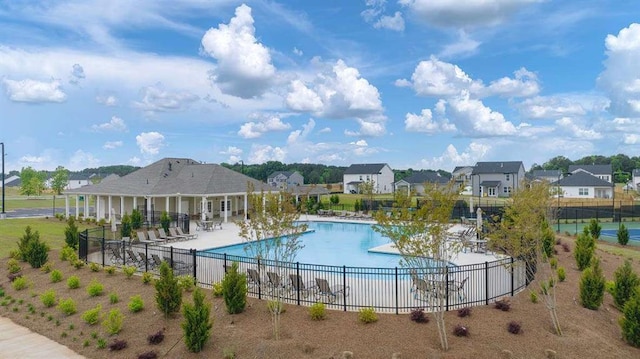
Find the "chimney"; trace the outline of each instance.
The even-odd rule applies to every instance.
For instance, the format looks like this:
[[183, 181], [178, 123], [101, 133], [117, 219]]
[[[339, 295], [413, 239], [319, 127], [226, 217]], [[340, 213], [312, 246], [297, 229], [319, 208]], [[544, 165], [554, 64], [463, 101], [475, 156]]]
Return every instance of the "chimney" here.
[[168, 164], [168, 170], [171, 171], [172, 171], [172, 164], [170, 161]]

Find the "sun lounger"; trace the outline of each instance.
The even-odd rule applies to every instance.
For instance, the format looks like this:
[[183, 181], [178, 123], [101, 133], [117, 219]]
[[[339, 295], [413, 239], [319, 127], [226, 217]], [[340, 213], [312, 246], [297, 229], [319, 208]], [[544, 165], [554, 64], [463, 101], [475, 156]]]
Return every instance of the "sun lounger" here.
[[300, 293], [303, 297], [303, 298], [307, 298], [310, 294], [315, 293], [315, 286], [311, 287], [306, 287], [304, 282], [300, 276], [295, 274], [290, 274], [289, 277], [290, 278], [292, 291], [295, 293], [296, 292]]
[[260, 287], [261, 285], [261, 281], [260, 276], [257, 270], [252, 268], [248, 268], [247, 271], [247, 284], [251, 287]]
[[317, 289], [316, 296], [317, 301], [322, 297], [327, 297], [330, 303], [334, 302], [339, 298], [345, 297], [349, 295], [349, 286], [345, 287], [341, 285], [330, 286], [327, 280], [322, 278], [316, 278]]
[[154, 245], [158, 243], [156, 241], [152, 241], [148, 239], [144, 231], [138, 231], [136, 232], [137, 236], [137, 240], [141, 243], [146, 243]]
[[195, 239], [199, 236], [198, 235], [197, 233], [184, 233], [181, 227], [176, 227], [174, 228], [177, 233], [178, 236], [183, 236], [187, 238], [188, 239]]
[[166, 239], [162, 239], [157, 237], [155, 232], [153, 229], [146, 232], [150, 240], [157, 243], [166, 243], [167, 240]]
[[286, 284], [282, 282], [279, 274], [275, 272], [267, 272], [268, 284], [268, 288], [271, 293], [274, 294], [274, 292], [280, 291], [280, 295], [284, 293], [285, 292], [287, 288]]
[[166, 240], [167, 242], [172, 241], [176, 241], [182, 239], [177, 237], [172, 234], [168, 235], [167, 234], [164, 229], [165, 228], [160, 228], [158, 229], [159, 235], [159, 237]]
[[176, 229], [172, 227], [173, 228], [169, 228], [169, 231], [172, 237], [179, 241], [188, 240], [189, 238], [189, 236], [183, 235], [179, 235], [176, 231]]
[[164, 260], [171, 265], [176, 275], [189, 274], [193, 271], [193, 265], [183, 261], [174, 259], [172, 262], [170, 257], [163, 257]]

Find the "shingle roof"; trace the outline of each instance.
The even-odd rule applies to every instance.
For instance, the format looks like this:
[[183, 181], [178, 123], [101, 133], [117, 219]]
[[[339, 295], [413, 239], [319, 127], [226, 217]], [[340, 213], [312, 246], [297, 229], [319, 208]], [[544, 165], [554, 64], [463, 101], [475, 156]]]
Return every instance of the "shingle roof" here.
[[288, 178], [294, 173], [290, 171], [276, 171], [267, 177], [269, 178], [273, 178], [281, 174]]
[[410, 184], [422, 184], [426, 182], [430, 183], [445, 184], [450, 180], [448, 178], [441, 176], [436, 172], [426, 171], [418, 171], [420, 172], [415, 172], [411, 175], [407, 177], [402, 180]]
[[595, 175], [602, 174], [607, 174], [611, 175], [612, 173], [612, 168], [611, 164], [607, 164], [603, 165], [571, 165], [567, 168], [569, 172], [573, 172], [579, 169], [589, 172]]
[[386, 164], [382, 163], [376, 164], [353, 164], [345, 170], [344, 174], [378, 174]]
[[185, 196], [192, 195], [210, 195], [230, 193], [245, 193], [247, 189], [247, 182], [252, 182], [256, 190], [267, 188], [265, 184], [259, 181], [219, 165], [215, 164], [202, 164], [191, 159], [183, 158], [165, 158], [158, 161], [125, 176], [85, 187], [65, 191], [66, 194], [81, 194], [147, 196], [157, 196], [181, 194]]
[[579, 186], [592, 187], [613, 187], [613, 184], [605, 180], [599, 178], [583, 171], [579, 171], [569, 176], [563, 178], [550, 184], [552, 186], [556, 186], [558, 185], [568, 187], [575, 187]]
[[536, 178], [552, 178], [550, 177], [556, 178], [556, 179], [560, 177], [561, 173], [562, 173], [561, 170], [534, 170], [533, 173], [533, 177]]
[[467, 168], [473, 169], [472, 168], [474, 167], [472, 166], [457, 166], [453, 169], [452, 173], [459, 172], [457, 171], [463, 170]]
[[497, 173], [518, 173], [523, 163], [522, 161], [504, 161], [500, 162], [477, 162], [473, 170], [472, 174], [474, 175], [478, 174]]

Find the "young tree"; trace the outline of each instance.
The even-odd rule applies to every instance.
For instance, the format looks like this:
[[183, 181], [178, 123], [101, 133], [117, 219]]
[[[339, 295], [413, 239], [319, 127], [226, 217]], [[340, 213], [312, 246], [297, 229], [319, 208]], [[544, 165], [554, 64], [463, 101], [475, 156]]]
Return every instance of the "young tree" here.
[[619, 244], [623, 245], [627, 245], [629, 240], [629, 232], [625, 225], [621, 223], [617, 232], [617, 240]]
[[205, 297], [202, 291], [198, 286], [193, 293], [193, 305], [185, 303], [183, 307], [183, 312], [184, 320], [181, 326], [182, 326], [186, 345], [189, 351], [196, 353], [201, 351], [211, 335], [212, 322], [210, 316], [210, 304], [204, 301]]
[[169, 227], [171, 222], [171, 218], [170, 217], [166, 211], [163, 211], [160, 219], [161, 226], [164, 230], [164, 231], [168, 233], [169, 231]]
[[55, 171], [52, 178], [51, 187], [55, 194], [60, 195], [64, 189], [67, 185], [69, 178], [69, 171], [62, 166], [58, 166]]
[[129, 214], [125, 212], [126, 213], [122, 216], [121, 223], [121, 230], [120, 228], [122, 238], [129, 237], [131, 237], [132, 227], [131, 218]]
[[131, 215], [131, 226], [133, 230], [136, 230], [142, 228], [143, 221], [143, 217], [141, 211], [137, 209], [133, 209]]
[[74, 250], [78, 249], [79, 241], [79, 235], [78, 228], [75, 222], [75, 218], [73, 216], [69, 216], [67, 220], [67, 226], [64, 231], [66, 245], [74, 249]]
[[[503, 252], [514, 258], [524, 261], [527, 283], [531, 282], [537, 277], [540, 283], [544, 283], [545, 289], [541, 291], [542, 300], [550, 314], [552, 323], [557, 335], [562, 335], [562, 331], [557, 313], [557, 308], [555, 292], [555, 286], [547, 286], [550, 280], [554, 280], [554, 272], [548, 260], [550, 251], [549, 245], [550, 237], [549, 219], [554, 211], [551, 202], [551, 193], [549, 187], [546, 183], [527, 183], [514, 192], [510, 198], [505, 204], [504, 211], [501, 221], [497, 222], [491, 229], [489, 244], [494, 250]], [[533, 292], [537, 290], [530, 285], [529, 290]]]
[[621, 310], [623, 309], [626, 302], [634, 293], [640, 285], [640, 279], [633, 269], [629, 260], [625, 260], [624, 264], [618, 268], [616, 270], [614, 274], [614, 285], [612, 293], [615, 305]]
[[585, 226], [582, 233], [577, 236], [574, 252], [574, 256], [578, 269], [582, 271], [587, 268], [590, 264], [593, 256], [595, 252], [595, 240], [592, 236], [589, 228]]
[[246, 275], [238, 272], [238, 262], [233, 262], [227, 273], [225, 275], [222, 282], [222, 293], [227, 311], [230, 314], [237, 314], [243, 312], [246, 306], [247, 286]]
[[182, 292], [179, 285], [178, 280], [174, 275], [173, 270], [166, 261], [163, 261], [159, 268], [160, 278], [155, 282], [156, 296], [156, 302], [159, 310], [163, 312], [166, 317], [179, 311], [182, 299]]
[[40, 195], [44, 188], [44, 174], [33, 169], [33, 168], [29, 166], [22, 169], [20, 175], [22, 186], [21, 184], [20, 193], [23, 195], [31, 196], [34, 195]]
[[580, 297], [583, 307], [588, 309], [595, 310], [599, 308], [603, 301], [606, 281], [601, 269], [599, 258], [593, 257], [590, 266], [583, 271], [580, 281]]
[[594, 240], [598, 240], [600, 236], [601, 232], [601, 226], [596, 219], [591, 219], [588, 227], [591, 235], [594, 239]]
[[360, 201], [360, 210], [367, 212], [372, 209], [372, 205], [373, 199], [375, 192], [375, 180], [367, 180], [366, 182], [362, 182], [359, 186], [359, 192], [366, 198], [367, 202], [366, 208]]
[[[246, 244], [245, 249], [249, 255], [255, 258], [259, 264], [258, 271], [264, 271], [263, 266], [269, 265], [268, 271], [273, 272], [282, 280], [286, 277], [287, 264], [294, 262], [298, 251], [302, 246], [298, 238], [307, 230], [307, 224], [296, 224], [299, 218], [299, 214], [296, 210], [294, 198], [287, 192], [263, 192], [255, 193], [253, 185], [249, 182], [247, 192], [248, 198], [250, 221], [237, 222], [240, 229], [239, 234]], [[280, 316], [283, 307], [282, 300], [285, 293], [284, 287], [272, 282], [272, 287], [266, 294], [276, 304], [269, 306], [274, 327], [274, 336], [277, 341], [280, 335]]]
[[414, 211], [411, 207], [411, 195], [402, 191], [396, 192], [394, 205], [389, 216], [382, 211], [376, 212], [375, 218], [378, 223], [373, 229], [392, 241], [402, 256], [401, 265], [419, 271], [421, 278], [432, 284], [432, 291], [441, 295], [431, 295], [426, 298], [433, 309], [433, 314], [437, 325], [441, 347], [447, 351], [449, 347], [445, 325], [446, 297], [446, 281], [441, 280], [448, 270], [447, 263], [461, 248], [459, 243], [448, 241], [448, 229], [452, 226], [450, 218], [458, 193], [453, 190], [454, 186], [452, 181], [448, 186], [443, 187], [425, 183], [425, 199], [422, 203], [421, 207]]

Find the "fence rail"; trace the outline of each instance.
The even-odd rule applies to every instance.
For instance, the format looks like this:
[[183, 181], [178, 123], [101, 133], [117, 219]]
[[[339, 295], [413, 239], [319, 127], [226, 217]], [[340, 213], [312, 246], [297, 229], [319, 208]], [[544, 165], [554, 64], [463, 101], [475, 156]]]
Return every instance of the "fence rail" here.
[[[248, 273], [248, 269], [256, 270], [257, 278], [248, 277], [248, 293], [253, 297], [269, 299], [278, 289], [284, 302], [297, 305], [310, 305], [320, 300], [327, 303], [328, 308], [347, 311], [371, 306], [380, 312], [396, 313], [407, 312], [417, 308], [432, 310], [430, 303], [416, 287], [412, 277], [413, 269], [401, 267], [383, 268], [334, 266], [299, 263], [277, 263], [267, 260], [258, 260], [254, 258], [146, 244], [130, 244], [124, 241], [107, 240], [101, 228], [80, 232], [79, 257], [85, 261], [107, 266], [135, 265], [139, 271], [157, 273], [158, 261], [166, 260], [178, 275], [189, 275], [195, 277], [200, 286], [207, 287], [222, 280], [226, 270], [234, 262], [238, 262], [240, 273]], [[448, 267], [441, 273], [446, 311], [468, 306], [486, 305], [502, 297], [511, 296], [525, 288], [527, 284], [524, 262], [510, 258], [478, 264]], [[316, 279], [325, 279], [332, 286], [333, 293], [319, 292]], [[420, 268], [415, 270], [423, 273], [437, 269]], [[279, 278], [278, 284], [268, 277], [275, 276]], [[457, 286], [464, 282], [461, 292]], [[297, 277], [300, 285], [294, 286]]]

